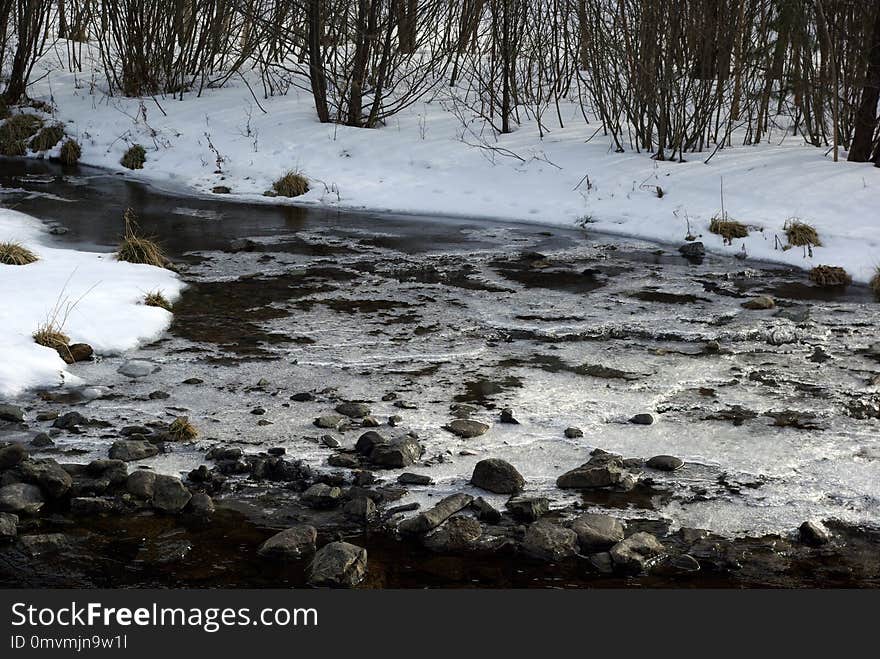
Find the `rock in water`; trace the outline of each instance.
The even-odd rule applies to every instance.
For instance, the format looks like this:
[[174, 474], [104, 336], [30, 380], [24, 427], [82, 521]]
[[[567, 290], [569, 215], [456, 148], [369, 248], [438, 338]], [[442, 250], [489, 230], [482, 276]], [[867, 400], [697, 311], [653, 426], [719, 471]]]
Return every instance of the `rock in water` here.
[[155, 456], [159, 453], [159, 448], [147, 441], [141, 440], [118, 440], [111, 445], [108, 455], [112, 459], [121, 460], [125, 462], [139, 460]]
[[386, 444], [378, 444], [370, 453], [370, 460], [377, 465], [388, 468], [402, 468], [410, 466], [421, 457], [424, 449], [416, 440], [408, 436], [404, 436], [396, 439]]
[[773, 298], [768, 296], [759, 296], [742, 303], [742, 307], [749, 310], [767, 310], [775, 308], [775, 302]]
[[45, 503], [42, 493], [38, 487], [34, 485], [26, 483], [14, 483], [0, 488], [0, 511], [16, 514], [22, 514], [33, 515], [38, 513]]
[[478, 521], [472, 517], [461, 515], [456, 515], [447, 520], [444, 524], [423, 538], [424, 545], [429, 549], [439, 553], [466, 551], [473, 548], [481, 536], [481, 527]]
[[308, 583], [315, 586], [353, 587], [362, 581], [366, 575], [367, 565], [367, 551], [363, 548], [346, 542], [338, 541], [327, 544], [317, 552], [308, 570]]
[[15, 423], [19, 423], [23, 421], [24, 415], [22, 408], [13, 405], [5, 404], [0, 404], [0, 421], [5, 421]]
[[571, 439], [580, 438], [584, 436], [583, 432], [580, 428], [574, 427], [569, 427], [565, 429], [564, 434], [565, 437]]
[[641, 413], [635, 415], [629, 419], [630, 423], [638, 425], [652, 425], [654, 421], [653, 415], [646, 413]]
[[474, 498], [469, 495], [458, 492], [443, 499], [430, 509], [405, 520], [397, 527], [402, 534], [415, 535], [423, 534], [437, 527], [450, 517], [470, 504]]
[[93, 349], [90, 345], [83, 343], [76, 343], [69, 346], [68, 351], [68, 356], [75, 362], [83, 362], [92, 360], [94, 352]]
[[475, 466], [471, 480], [472, 485], [499, 494], [513, 494], [522, 490], [525, 480], [515, 467], [503, 460], [496, 458], [491, 458], [479, 461]]
[[504, 424], [511, 424], [518, 425], [519, 421], [514, 417], [513, 412], [510, 408], [505, 408], [501, 410], [500, 417], [500, 422]]
[[613, 546], [610, 551], [615, 567], [628, 572], [643, 572], [649, 565], [651, 560], [662, 554], [665, 549], [655, 536], [646, 532], [638, 532]]
[[314, 527], [307, 525], [298, 525], [280, 532], [269, 538], [259, 547], [258, 552], [259, 556], [284, 559], [298, 559], [315, 552], [317, 532]]
[[687, 243], [679, 248], [679, 252], [686, 258], [695, 259], [701, 258], [705, 256], [705, 248], [702, 242], [696, 241], [698, 242], [693, 242]]
[[0, 512], [0, 541], [14, 538], [17, 534], [17, 526], [19, 519], [17, 515], [15, 514], [4, 512]]
[[143, 360], [127, 360], [119, 367], [118, 372], [127, 377], [135, 379], [145, 377], [153, 373], [156, 367], [153, 363]]
[[543, 515], [549, 512], [549, 500], [544, 497], [514, 497], [507, 501], [506, 507], [517, 520], [529, 522], [533, 522]]
[[178, 512], [184, 508], [189, 502], [192, 496], [190, 492], [179, 479], [171, 476], [158, 474], [155, 478], [153, 489], [153, 506], [156, 508], [165, 512]]
[[646, 466], [650, 468], [662, 471], [674, 471], [682, 467], [685, 463], [679, 458], [674, 456], [664, 455], [659, 455], [651, 458], [646, 462]]
[[455, 419], [443, 427], [460, 438], [468, 439], [483, 435], [489, 430], [490, 426], [484, 423], [470, 419]]
[[216, 509], [213, 501], [209, 495], [203, 492], [199, 492], [193, 495], [187, 507], [187, 511], [195, 516], [205, 518], [210, 517], [214, 513]]
[[131, 494], [142, 499], [150, 499], [153, 497], [156, 474], [151, 471], [141, 469], [131, 473], [126, 480], [126, 490]]
[[44, 459], [40, 460], [31, 460], [20, 464], [19, 468], [23, 480], [38, 485], [51, 499], [58, 499], [68, 492], [74, 482], [72, 478], [54, 459]]
[[832, 538], [831, 534], [827, 528], [821, 522], [815, 521], [805, 521], [799, 528], [799, 537], [803, 543], [814, 547], [823, 545], [828, 543]]
[[371, 413], [370, 407], [364, 403], [348, 402], [344, 402], [339, 404], [335, 407], [335, 411], [341, 415], [351, 418], [361, 418], [368, 417]]
[[577, 552], [578, 538], [574, 531], [545, 521], [540, 521], [528, 526], [523, 543], [523, 550], [531, 557], [547, 561], [557, 561], [574, 556]]
[[28, 458], [28, 453], [21, 444], [14, 443], [7, 446], [0, 448], [0, 470], [8, 469], [19, 464]]
[[339, 505], [342, 492], [340, 488], [331, 486], [324, 483], [316, 483], [308, 488], [301, 496], [302, 501], [310, 507], [318, 509], [328, 509]]
[[579, 544], [582, 550], [588, 553], [607, 550], [624, 539], [624, 528], [622, 523], [614, 517], [598, 514], [584, 514], [572, 521], [571, 528], [577, 535]]

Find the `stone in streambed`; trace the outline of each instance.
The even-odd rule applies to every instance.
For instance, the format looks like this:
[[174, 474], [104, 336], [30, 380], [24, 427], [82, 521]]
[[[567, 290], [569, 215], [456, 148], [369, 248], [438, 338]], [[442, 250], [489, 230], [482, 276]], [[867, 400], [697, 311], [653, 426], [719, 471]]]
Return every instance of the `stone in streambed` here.
[[14, 467], [27, 459], [29, 455], [22, 445], [17, 443], [13, 443], [0, 448], [0, 471]]
[[613, 546], [609, 552], [616, 568], [628, 572], [643, 572], [653, 560], [664, 552], [664, 548], [654, 535], [646, 532], [638, 532]]
[[344, 402], [339, 404], [335, 407], [335, 411], [339, 414], [351, 418], [361, 418], [368, 417], [371, 413], [370, 407], [364, 403], [352, 402]]
[[674, 471], [682, 467], [685, 463], [678, 457], [667, 455], [652, 456], [646, 463], [646, 466], [652, 469], [663, 471]]
[[482, 532], [480, 523], [472, 517], [464, 515], [457, 515], [450, 518], [442, 525], [424, 537], [423, 542], [424, 546], [432, 551], [439, 553], [462, 552], [473, 548], [481, 537]]
[[584, 514], [572, 521], [570, 528], [576, 533], [580, 547], [584, 551], [590, 553], [608, 549], [624, 539], [624, 526], [620, 521], [611, 516], [599, 514]]
[[480, 460], [475, 466], [470, 482], [475, 486], [488, 491], [500, 494], [514, 494], [522, 490], [525, 480], [513, 465], [501, 459], [495, 458]]
[[8, 404], [0, 404], [0, 421], [5, 421], [13, 423], [21, 423], [24, 419], [24, 411], [20, 407]]
[[459, 437], [465, 439], [475, 438], [484, 434], [489, 430], [490, 426], [484, 423], [470, 419], [455, 419], [444, 426], [445, 429]]
[[308, 570], [308, 584], [315, 586], [353, 587], [362, 581], [366, 575], [367, 565], [367, 553], [365, 549], [349, 543], [339, 541], [330, 543], [320, 549], [316, 554]]
[[405, 520], [397, 528], [402, 534], [411, 535], [423, 534], [437, 527], [450, 517], [470, 504], [473, 500], [472, 496], [458, 492], [443, 499], [430, 509]]
[[0, 541], [13, 539], [17, 534], [17, 526], [20, 518], [15, 514], [4, 512], [0, 512]]
[[546, 561], [558, 561], [575, 556], [578, 548], [578, 538], [573, 530], [545, 521], [540, 521], [530, 525], [526, 532], [523, 543], [523, 551], [531, 557]]
[[157, 474], [154, 481], [153, 490], [153, 506], [161, 511], [173, 513], [181, 511], [189, 502], [192, 496], [189, 491], [178, 478], [172, 476]]
[[139, 460], [155, 456], [159, 453], [158, 447], [147, 441], [143, 440], [118, 440], [110, 446], [108, 454], [111, 459], [115, 459], [127, 462]]
[[27, 483], [13, 483], [0, 488], [0, 511], [10, 513], [17, 514], [34, 515], [38, 513], [45, 503], [45, 500], [41, 491], [37, 486]]
[[263, 557], [288, 560], [301, 558], [314, 553], [316, 548], [317, 532], [314, 527], [307, 525], [298, 525], [277, 533], [262, 543], [258, 549], [258, 554]]

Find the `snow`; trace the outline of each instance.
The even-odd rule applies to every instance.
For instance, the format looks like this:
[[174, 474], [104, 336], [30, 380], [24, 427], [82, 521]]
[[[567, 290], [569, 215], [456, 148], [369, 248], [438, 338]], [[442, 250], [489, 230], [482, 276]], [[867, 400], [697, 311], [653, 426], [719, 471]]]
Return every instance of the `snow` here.
[[[561, 105], [566, 127], [551, 124], [542, 140], [534, 122], [526, 121], [515, 133], [494, 138], [477, 122], [465, 129], [452, 109], [451, 93], [439, 84], [435, 96], [396, 115], [381, 129], [360, 129], [318, 123], [310, 95], [293, 87], [287, 95], [259, 100], [259, 108], [243, 80], [232, 80], [225, 88], [187, 94], [183, 100], [165, 98], [130, 99], [106, 96], [101, 90], [100, 62], [85, 57], [83, 72], [75, 74], [59, 69], [60, 57], [49, 54], [39, 63], [29, 95], [56, 104], [58, 117], [83, 146], [83, 163], [110, 168], [158, 185], [209, 195], [216, 185], [230, 186], [233, 199], [274, 203], [293, 203], [350, 209], [521, 221], [570, 226], [587, 219], [589, 229], [675, 244], [682, 242], [690, 229], [711, 250], [735, 255], [744, 248], [749, 257], [809, 268], [819, 264], [844, 266], [859, 283], [869, 281], [880, 261], [880, 215], [875, 204], [880, 186], [880, 170], [868, 164], [834, 163], [826, 150], [805, 145], [800, 137], [771, 132], [771, 144], [721, 149], [705, 164], [710, 152], [692, 154], [689, 163], [655, 162], [645, 153], [614, 153], [609, 140], [597, 132], [598, 122], [586, 123], [576, 101]], [[784, 244], [783, 224], [793, 216], [816, 226], [824, 245], [805, 255], [803, 248], [780, 249], [776, 237]], [[749, 237], [726, 247], [721, 238], [708, 232], [708, 221], [721, 210], [721, 185], [728, 215], [755, 228]], [[294, 201], [263, 197], [273, 181], [290, 169], [303, 171], [313, 181], [310, 192]], [[126, 148], [136, 142], [148, 149], [145, 169], [130, 173], [118, 163]]]
[[62, 327], [73, 343], [82, 342], [90, 344], [100, 356], [133, 349], [142, 341], [157, 337], [170, 324], [171, 314], [163, 309], [145, 306], [141, 302], [146, 292], [160, 290], [170, 299], [177, 299], [183, 284], [173, 272], [159, 268], [116, 261], [113, 255], [52, 247], [43, 224], [28, 215], [0, 207], [0, 242], [19, 242], [39, 256], [38, 262], [23, 266], [0, 265], [0, 397], [13, 397], [30, 388], [75, 382], [76, 378], [65, 370], [67, 365], [54, 350], [35, 344], [32, 333], [58, 309], [60, 321], [69, 305], [73, 305]]

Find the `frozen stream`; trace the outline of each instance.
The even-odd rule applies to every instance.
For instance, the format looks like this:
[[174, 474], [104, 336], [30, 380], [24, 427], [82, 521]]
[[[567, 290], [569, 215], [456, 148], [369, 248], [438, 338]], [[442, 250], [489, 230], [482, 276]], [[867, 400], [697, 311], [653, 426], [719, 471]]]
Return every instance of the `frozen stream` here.
[[[19, 402], [37, 412], [76, 410], [117, 427], [188, 415], [203, 434], [198, 441], [142, 462], [167, 473], [184, 473], [204, 462], [204, 451], [219, 443], [256, 451], [276, 446], [324, 471], [333, 450], [321, 444], [314, 418], [331, 412], [338, 400], [366, 400], [379, 421], [400, 415], [399, 429], [416, 431], [426, 449], [423, 462], [405, 470], [430, 475], [434, 485], [411, 487], [402, 504], [465, 489], [476, 461], [497, 456], [514, 464], [527, 479], [526, 493], [546, 495], [556, 508], [583, 496], [554, 486], [558, 475], [586, 461], [593, 447], [640, 458], [669, 453], [686, 461], [681, 471], [642, 473], [653, 480], [649, 496], [584, 495], [586, 503], [626, 517], [660, 518], [729, 535], [788, 532], [809, 517], [878, 525], [880, 511], [880, 306], [864, 287], [832, 292], [812, 288], [804, 273], [711, 255], [700, 263], [688, 262], [671, 246], [536, 226], [336, 213], [178, 197], [83, 168], [69, 175], [41, 163], [2, 163], [2, 202], [68, 229], [58, 243], [111, 250], [121, 231], [121, 210], [130, 205], [140, 214], [144, 231], [160, 238], [190, 285], [175, 309], [175, 322], [165, 339], [124, 356], [108, 356], [72, 369], [86, 386], [28, 395]], [[82, 434], [59, 434], [50, 455], [66, 462], [85, 462], [105, 455], [117, 433], [92, 425]], [[493, 425], [486, 435], [464, 441], [443, 430], [456, 404], [476, 407], [471, 417]], [[157, 368], [151, 375], [132, 380], [116, 372], [125, 359], [150, 360]], [[760, 293], [776, 298], [775, 310], [745, 310], [740, 303]], [[344, 447], [351, 447], [363, 430], [332, 433]], [[640, 412], [654, 415], [653, 426], [634, 425], [627, 421]], [[499, 411], [510, 407], [519, 425], [499, 424]], [[291, 395], [311, 391], [316, 400], [296, 403]], [[580, 427], [584, 437], [566, 439], [565, 428]], [[28, 434], [46, 430], [50, 424], [31, 423]], [[380, 474], [393, 480], [401, 470]]]

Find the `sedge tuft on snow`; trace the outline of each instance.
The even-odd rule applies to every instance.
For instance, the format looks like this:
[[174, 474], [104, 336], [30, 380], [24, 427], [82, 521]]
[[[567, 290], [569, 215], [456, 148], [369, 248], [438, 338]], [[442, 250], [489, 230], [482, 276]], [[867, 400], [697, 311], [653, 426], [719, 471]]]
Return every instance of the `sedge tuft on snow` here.
[[810, 280], [821, 287], [830, 287], [845, 286], [852, 283], [852, 278], [846, 270], [840, 267], [823, 265], [819, 265], [810, 270], [809, 275]]
[[38, 258], [33, 252], [19, 243], [13, 242], [0, 242], [0, 264], [19, 266], [26, 265], [36, 262]]
[[143, 169], [146, 158], [146, 152], [143, 146], [139, 144], [134, 144], [127, 150], [120, 161], [120, 164], [130, 170]]
[[61, 353], [69, 349], [70, 338], [60, 330], [57, 324], [51, 321], [47, 321], [39, 326], [32, 336], [35, 342], [40, 345], [51, 348]]
[[126, 209], [124, 214], [125, 228], [124, 236], [116, 255], [117, 260], [133, 263], [150, 265], [163, 268], [167, 266], [167, 260], [162, 249], [154, 240], [139, 235], [135, 213], [130, 209]]
[[748, 237], [748, 226], [737, 221], [716, 216], [710, 220], [709, 232], [722, 236], [726, 244], [731, 244], [733, 239]]
[[11, 115], [0, 127], [0, 155], [13, 156], [23, 156], [27, 151], [26, 141], [43, 127], [43, 120], [38, 116], [27, 113]]
[[64, 138], [64, 127], [60, 124], [54, 124], [42, 128], [32, 139], [30, 143], [31, 149], [35, 152], [40, 152], [50, 150]]
[[73, 139], [67, 139], [62, 145], [59, 156], [59, 160], [66, 165], [72, 165], [77, 163], [81, 156], [81, 148], [78, 142]]
[[783, 227], [786, 234], [789, 246], [815, 247], [822, 245], [821, 241], [815, 228], [795, 218], [788, 219]]
[[309, 191], [308, 179], [298, 172], [291, 171], [273, 183], [273, 189], [278, 195], [286, 197], [296, 197], [304, 194]]
[[169, 437], [175, 441], [188, 441], [193, 439], [198, 435], [198, 431], [193, 424], [189, 421], [188, 417], [183, 416], [175, 419], [169, 427], [168, 432]]
[[163, 295], [161, 291], [155, 291], [147, 294], [144, 299], [144, 304], [147, 306], [162, 308], [170, 312], [172, 311], [172, 305], [168, 299]]

